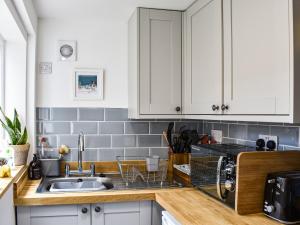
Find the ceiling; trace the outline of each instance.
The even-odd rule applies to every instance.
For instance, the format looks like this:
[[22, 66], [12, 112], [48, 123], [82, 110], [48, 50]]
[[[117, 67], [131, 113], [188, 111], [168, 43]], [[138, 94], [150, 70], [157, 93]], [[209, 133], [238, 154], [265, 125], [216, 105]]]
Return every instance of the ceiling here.
[[97, 18], [115, 20], [113, 19], [120, 20], [128, 19], [136, 7], [160, 8], [163, 9], [184, 10], [191, 4], [195, 1], [193, 0], [33, 0], [39, 18], [71, 19], [90, 18]]

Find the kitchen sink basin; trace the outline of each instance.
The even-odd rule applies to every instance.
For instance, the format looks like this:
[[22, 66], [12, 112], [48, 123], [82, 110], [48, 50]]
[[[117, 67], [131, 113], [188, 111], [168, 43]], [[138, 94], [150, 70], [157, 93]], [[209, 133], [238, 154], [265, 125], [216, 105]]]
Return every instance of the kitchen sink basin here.
[[94, 191], [98, 191], [112, 189], [113, 185], [110, 178], [102, 177], [76, 177], [72, 178], [55, 178], [47, 180], [45, 180], [43, 185], [46, 190], [50, 192], [79, 192]]

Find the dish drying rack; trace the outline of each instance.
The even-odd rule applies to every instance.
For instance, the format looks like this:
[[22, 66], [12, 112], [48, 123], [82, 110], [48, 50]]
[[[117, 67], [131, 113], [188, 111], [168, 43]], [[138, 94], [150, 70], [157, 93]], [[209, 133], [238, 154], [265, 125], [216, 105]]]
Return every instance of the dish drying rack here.
[[157, 156], [148, 157], [138, 156], [117, 156], [117, 160], [120, 173], [123, 180], [128, 187], [130, 184], [142, 182], [146, 184], [153, 183], [158, 183], [162, 186], [167, 177], [168, 165], [168, 159], [162, 159]]

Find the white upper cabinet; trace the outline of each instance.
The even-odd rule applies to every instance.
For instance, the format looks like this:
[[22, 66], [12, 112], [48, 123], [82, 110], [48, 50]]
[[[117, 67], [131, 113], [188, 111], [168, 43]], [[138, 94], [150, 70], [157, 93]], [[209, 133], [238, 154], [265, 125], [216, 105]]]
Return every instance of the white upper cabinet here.
[[182, 13], [178, 11], [158, 10], [152, 9], [138, 8], [129, 21], [129, 117], [134, 118], [159, 117], [159, 115], [166, 116], [181, 115], [181, 84], [182, 64], [181, 57], [182, 33], [181, 27], [182, 21]]
[[184, 114], [220, 114], [221, 112], [220, 107], [222, 103], [223, 93], [223, 53], [222, 14], [222, 0], [199, 0], [185, 12], [184, 28], [185, 46], [185, 55], [184, 66], [185, 70], [184, 83]]
[[[192, 119], [209, 119], [278, 122], [300, 122], [300, 106], [296, 99], [300, 94], [296, 85], [300, 78], [300, 72], [298, 66], [300, 47], [299, 43], [300, 11], [300, 1], [294, 0], [198, 0], [184, 13], [184, 48], [183, 101], [185, 118]], [[216, 106], [216, 110], [212, 112], [212, 106]]]
[[290, 80], [291, 76], [290, 59], [290, 25], [289, 4], [289, 0], [224, 0], [224, 87], [224, 104], [229, 106], [228, 110], [223, 111], [227, 114], [246, 114], [251, 115], [258, 114], [263, 115], [284, 114], [288, 115], [290, 112]]

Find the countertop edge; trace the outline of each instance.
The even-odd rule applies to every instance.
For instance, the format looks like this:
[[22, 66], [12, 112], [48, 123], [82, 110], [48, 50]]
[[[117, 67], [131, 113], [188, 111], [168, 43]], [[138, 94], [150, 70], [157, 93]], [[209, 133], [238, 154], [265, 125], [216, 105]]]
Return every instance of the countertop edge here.
[[27, 168], [27, 166], [25, 165], [21, 166], [17, 166], [12, 168], [12, 176], [8, 178], [0, 178], [0, 200], [9, 188], [23, 173]]

